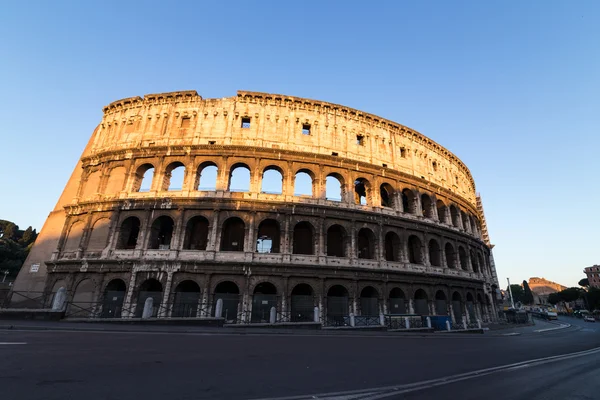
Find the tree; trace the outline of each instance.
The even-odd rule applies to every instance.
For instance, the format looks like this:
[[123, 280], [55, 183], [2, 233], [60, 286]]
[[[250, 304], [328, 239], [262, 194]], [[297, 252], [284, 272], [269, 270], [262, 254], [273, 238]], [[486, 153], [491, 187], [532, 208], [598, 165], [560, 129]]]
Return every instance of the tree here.
[[19, 230], [17, 225], [10, 221], [4, 220], [0, 220], [0, 278], [4, 276], [3, 272], [9, 270], [8, 279], [16, 277], [28, 254], [37, 236], [36, 230], [30, 227], [23, 231]]
[[[523, 288], [519, 285], [517, 284], [511, 284], [510, 287], [510, 291], [512, 292], [513, 300], [515, 303], [519, 302], [523, 302], [524, 294]], [[508, 286], [507, 288], [507, 292], [509, 290]]]
[[567, 302], [573, 302], [580, 298], [585, 291], [584, 291], [580, 288], [572, 287], [564, 290], [558, 293], [560, 297], [561, 300]]
[[588, 278], [585, 278], [581, 279], [578, 283], [579, 285], [583, 287], [587, 287], [589, 286], [589, 282]]
[[533, 294], [529, 286], [527, 281], [523, 280], [523, 303], [529, 305], [535, 304], [534, 303], [534, 299]]
[[551, 293], [548, 295], [548, 299], [547, 299], [550, 304], [555, 305], [561, 301], [559, 294], [560, 293]]
[[588, 305], [591, 311], [596, 309], [600, 309], [600, 289], [592, 287], [590, 287], [587, 293]]
[[36, 240], [37, 236], [36, 230], [29, 226], [24, 232], [19, 242], [21, 245], [26, 247], [30, 244], [34, 242]]

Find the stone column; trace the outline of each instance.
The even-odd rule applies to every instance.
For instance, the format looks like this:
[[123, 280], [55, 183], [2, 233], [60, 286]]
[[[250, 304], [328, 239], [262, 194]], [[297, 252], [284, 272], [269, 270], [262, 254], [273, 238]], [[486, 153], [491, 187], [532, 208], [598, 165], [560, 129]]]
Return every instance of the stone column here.
[[318, 243], [317, 248], [315, 252], [316, 255], [321, 256], [326, 256], [327, 252], [326, 251], [326, 241], [325, 239], [326, 237], [324, 221], [324, 218], [321, 218], [317, 227], [316, 228], [317, 233], [318, 237]]
[[356, 246], [357, 248], [356, 238], [357, 240], [357, 234], [355, 226], [356, 221], [352, 220], [351, 223], [351, 227], [350, 234], [351, 238], [350, 243], [350, 253], [349, 257], [352, 261], [353, 260], [357, 258], [357, 251]]
[[293, 229], [291, 226], [291, 216], [287, 213], [284, 218], [285, 218], [284, 222], [283, 235], [284, 235], [283, 240], [280, 239], [281, 243], [281, 247], [280, 251], [284, 254], [288, 254], [292, 253], [292, 247], [291, 239], [293, 235]]
[[175, 228], [172, 235], [170, 249], [173, 250], [180, 250], [183, 246], [183, 237], [185, 234], [184, 220], [185, 214], [182, 208], [177, 210], [177, 217], [175, 220]]
[[448, 307], [448, 314], [451, 318], [452, 322], [455, 323], [457, 322], [455, 316], [453, 308], [453, 303], [454, 302], [450, 301]]
[[220, 243], [220, 238], [217, 232], [220, 232], [219, 217], [219, 210], [213, 210], [213, 216], [209, 234], [209, 240], [207, 246], [207, 251], [214, 251], [218, 250]]
[[430, 315], [436, 315], [435, 304], [435, 299], [434, 301], [433, 299], [428, 302], [429, 304], [429, 311]]
[[224, 191], [228, 190], [229, 180], [230, 169], [227, 165], [228, 158], [223, 156], [223, 160], [222, 164], [223, 168], [219, 168], [217, 173], [216, 186], [216, 191]]
[[408, 308], [409, 314], [413, 314], [415, 313], [414, 306], [414, 299], [412, 298], [410, 298], [408, 302]]
[[132, 317], [135, 313], [135, 304], [132, 304], [132, 298], [134, 290], [136, 284], [137, 272], [132, 269], [131, 275], [126, 295], [124, 301], [123, 308], [122, 317]]
[[163, 296], [160, 306], [159, 304], [159, 309], [158, 318], [162, 318], [170, 316], [172, 306], [169, 302], [172, 284], [173, 274], [172, 270], [167, 272], [167, 277], [163, 294]]
[[200, 303], [197, 315], [199, 317], [207, 317], [211, 316], [210, 305], [210, 298], [209, 300], [210, 292], [210, 287], [211, 275], [206, 273], [202, 296], [200, 302]]
[[245, 229], [245, 236], [244, 251], [246, 252], [253, 253], [256, 249], [255, 236], [255, 214], [253, 211], [250, 215], [250, 221], [248, 225]]

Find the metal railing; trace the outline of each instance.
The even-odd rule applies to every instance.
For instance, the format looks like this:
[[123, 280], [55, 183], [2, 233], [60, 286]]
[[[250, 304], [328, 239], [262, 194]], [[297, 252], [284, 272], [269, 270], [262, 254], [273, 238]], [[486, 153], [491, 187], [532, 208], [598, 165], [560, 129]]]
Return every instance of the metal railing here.
[[47, 309], [52, 307], [55, 293], [50, 292], [20, 291], [13, 291], [8, 294], [3, 303], [2, 307], [5, 308], [12, 307], [26, 309]]
[[381, 326], [380, 317], [377, 315], [370, 315], [366, 316], [358, 315], [354, 317], [355, 323], [354, 327], [375, 326]]

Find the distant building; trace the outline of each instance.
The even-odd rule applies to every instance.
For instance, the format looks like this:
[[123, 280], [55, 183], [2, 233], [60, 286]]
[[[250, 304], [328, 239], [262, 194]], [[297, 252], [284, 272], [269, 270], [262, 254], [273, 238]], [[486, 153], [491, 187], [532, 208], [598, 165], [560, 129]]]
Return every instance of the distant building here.
[[557, 283], [547, 280], [544, 278], [535, 277], [531, 277], [528, 282], [528, 284], [534, 296], [534, 302], [537, 304], [547, 304], [548, 294], [555, 293], [567, 289], [567, 287]]
[[585, 273], [588, 279], [590, 287], [600, 288], [600, 266], [598, 265], [594, 265], [590, 267], [586, 267], [583, 272]]

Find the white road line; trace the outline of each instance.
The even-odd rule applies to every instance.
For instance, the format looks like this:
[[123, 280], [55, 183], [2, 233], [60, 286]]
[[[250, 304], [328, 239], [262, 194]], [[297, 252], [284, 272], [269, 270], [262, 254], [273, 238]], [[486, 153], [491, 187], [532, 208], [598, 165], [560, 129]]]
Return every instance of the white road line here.
[[0, 345], [24, 345], [28, 343], [25, 342], [0, 342]]
[[338, 399], [350, 399], [357, 395], [363, 395], [362, 399], [367, 400], [372, 400], [395, 396], [402, 394], [431, 388], [457, 382], [484, 376], [499, 372], [507, 371], [550, 363], [563, 360], [595, 354], [600, 352], [600, 347], [593, 349], [572, 353], [535, 359], [501, 366], [488, 368], [441, 378], [424, 381], [408, 384], [341, 392], [286, 397], [264, 398], [259, 400], [283, 400]]
[[534, 330], [535, 334], [536, 333], [551, 331], [558, 330], [567, 328], [571, 326], [570, 324], [562, 324], [558, 326], [557, 327], [541, 329], [539, 330]]

